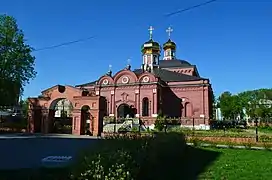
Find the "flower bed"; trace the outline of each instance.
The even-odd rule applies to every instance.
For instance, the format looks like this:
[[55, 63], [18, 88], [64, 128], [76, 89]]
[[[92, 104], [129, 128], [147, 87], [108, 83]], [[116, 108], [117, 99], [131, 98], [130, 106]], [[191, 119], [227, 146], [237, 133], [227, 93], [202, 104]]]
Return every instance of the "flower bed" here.
[[207, 136], [206, 137], [196, 136], [187, 136], [187, 138], [190, 142], [191, 139], [198, 138], [198, 139], [203, 141], [220, 142], [230, 142], [239, 144], [244, 143], [254, 143], [256, 142], [256, 138], [250, 137], [213, 137], [215, 136], [211, 137]]
[[256, 142], [257, 141], [253, 138], [238, 138], [220, 137], [202, 137], [192, 136], [188, 136], [186, 137], [186, 141], [187, 143], [200, 144], [206, 143], [209, 144], [218, 145], [222, 144], [223, 145], [236, 146], [234, 145], [238, 146], [242, 145], [248, 147], [256, 146], [257, 147], [272, 148], [272, 142], [260, 142], [262, 141]]
[[17, 129], [13, 128], [0, 128], [0, 134], [6, 134], [21, 133], [25, 133], [26, 131], [26, 129], [19, 129], [15, 128]]

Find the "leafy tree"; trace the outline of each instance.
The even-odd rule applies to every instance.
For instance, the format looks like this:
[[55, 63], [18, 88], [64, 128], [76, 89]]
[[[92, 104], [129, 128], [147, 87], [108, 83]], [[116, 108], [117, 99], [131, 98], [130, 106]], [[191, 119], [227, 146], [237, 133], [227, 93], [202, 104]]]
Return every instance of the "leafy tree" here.
[[34, 68], [35, 57], [31, 55], [32, 49], [29, 45], [25, 43], [24, 34], [19, 28], [16, 21], [13, 17], [5, 15], [0, 15], [0, 97], [1, 101], [0, 102], [0, 106], [12, 105], [16, 104], [20, 96], [23, 92], [23, 87], [28, 83], [30, 79], [33, 79], [36, 75]]
[[217, 100], [213, 92], [211, 94], [211, 102], [212, 106], [210, 107], [212, 107], [211, 114], [210, 114], [212, 119], [216, 118], [216, 110], [218, 105], [217, 104]]
[[218, 104], [221, 110], [222, 114], [224, 118], [229, 120], [232, 119], [236, 119], [236, 118], [238, 115], [243, 116], [243, 105], [241, 101], [240, 100], [239, 96], [235, 95], [232, 95], [230, 92], [226, 91], [227, 92], [223, 92], [218, 99]]
[[29, 101], [27, 100], [22, 100], [21, 102], [20, 100], [20, 105], [23, 115], [23, 116], [25, 119], [28, 115]]
[[232, 96], [230, 92], [223, 92], [218, 99], [219, 103], [218, 101], [218, 104], [221, 110], [222, 116], [227, 119], [230, 119], [231, 117], [231, 110], [230, 106], [231, 100], [231, 96]]
[[272, 117], [272, 104], [268, 104], [272, 102], [272, 89], [256, 89], [258, 90], [246, 91], [239, 94], [238, 95], [243, 106], [246, 110], [246, 112], [250, 117], [254, 119], [257, 118], [263, 119], [267, 119]]

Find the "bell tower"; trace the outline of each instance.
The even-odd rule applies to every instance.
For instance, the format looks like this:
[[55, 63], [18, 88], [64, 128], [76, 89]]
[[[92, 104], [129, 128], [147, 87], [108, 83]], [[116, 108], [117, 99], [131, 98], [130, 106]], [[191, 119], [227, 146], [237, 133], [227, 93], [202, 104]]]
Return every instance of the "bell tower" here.
[[149, 29], [149, 34], [150, 36], [149, 41], [145, 42], [142, 46], [141, 50], [143, 59], [142, 68], [145, 71], [149, 71], [153, 70], [153, 68], [158, 66], [159, 64], [160, 50], [160, 46], [158, 42], [153, 41], [153, 31], [154, 29], [151, 25]]
[[176, 59], [175, 55], [176, 51], [176, 45], [171, 39], [171, 34], [173, 31], [173, 30], [170, 26], [166, 31], [168, 34], [168, 38], [169, 38], [167, 42], [163, 44], [164, 54], [164, 56], [163, 60], [169, 60]]

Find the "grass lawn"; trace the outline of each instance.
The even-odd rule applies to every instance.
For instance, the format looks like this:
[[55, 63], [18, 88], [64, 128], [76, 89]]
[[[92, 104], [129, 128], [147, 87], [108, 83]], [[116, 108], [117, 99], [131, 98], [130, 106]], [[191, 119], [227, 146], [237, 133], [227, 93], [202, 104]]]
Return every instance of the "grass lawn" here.
[[162, 160], [159, 164], [152, 167], [153, 172], [150, 171], [151, 174], [148, 179], [160, 180], [171, 179], [175, 179], [194, 180], [199, 179], [210, 180], [214, 179], [215, 180], [244, 180], [242, 179], [249, 180], [253, 179], [256, 180], [267, 180], [271, 179], [272, 175], [272, 151], [243, 150], [237, 149], [228, 149], [206, 148], [197, 148], [188, 146], [185, 150], [180, 156], [176, 156], [172, 154], [169, 154], [169, 158], [172, 160]]
[[[257, 180], [255, 179], [265, 180], [271, 179], [272, 175], [272, 152], [270, 151], [243, 150], [231, 149], [211, 149], [205, 148], [204, 150], [212, 151], [220, 154], [218, 157], [199, 177], [199, 179], [225, 179], [229, 180], [236, 179], [242, 180], [243, 179], [247, 180], [252, 179]], [[189, 150], [188, 154], [194, 152]]]

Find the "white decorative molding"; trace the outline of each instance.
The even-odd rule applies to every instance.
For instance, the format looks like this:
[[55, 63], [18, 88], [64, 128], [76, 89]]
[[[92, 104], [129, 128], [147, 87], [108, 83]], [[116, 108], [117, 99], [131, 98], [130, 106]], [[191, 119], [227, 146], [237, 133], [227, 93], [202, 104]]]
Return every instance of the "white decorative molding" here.
[[112, 114], [109, 114], [110, 117], [114, 117], [116, 115]]
[[148, 76], [145, 76], [142, 81], [145, 83], [149, 82], [149, 80], [150, 80]]
[[204, 114], [200, 114], [200, 117], [203, 118], [206, 116]]
[[112, 89], [111, 94], [112, 95], [116, 94], [115, 93]]
[[153, 93], [156, 93], [157, 91], [157, 89], [153, 89]]
[[125, 75], [122, 79], [122, 83], [125, 84], [129, 83], [129, 78], [126, 76]]
[[98, 91], [96, 91], [96, 95], [99, 95], [101, 93]]
[[104, 85], [108, 85], [109, 83], [108, 79], [104, 79], [102, 83]]
[[157, 114], [152, 114], [152, 117], [157, 117], [159, 115]]
[[139, 114], [135, 114], [135, 117], [140, 117], [140, 115]]
[[135, 91], [135, 94], [139, 94], [139, 90], [137, 88]]

